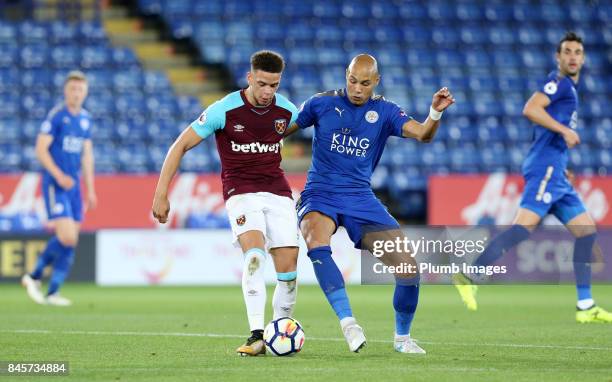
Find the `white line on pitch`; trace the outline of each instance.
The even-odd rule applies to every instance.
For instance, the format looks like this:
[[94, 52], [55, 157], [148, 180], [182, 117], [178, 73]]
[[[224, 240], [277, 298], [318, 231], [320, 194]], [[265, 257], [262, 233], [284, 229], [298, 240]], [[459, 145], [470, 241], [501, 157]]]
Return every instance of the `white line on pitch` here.
[[[120, 336], [159, 336], [182, 337], [197, 337], [220, 338], [244, 338], [244, 335], [232, 334], [202, 333], [162, 332], [152, 332], [120, 331], [116, 332], [110, 331], [75, 331], [77, 330], [65, 331], [39, 330], [34, 329], [20, 329], [16, 330], [0, 330], [0, 332], [20, 334], [51, 334], [74, 335], [97, 335]], [[527, 344], [488, 343], [470, 343], [448, 342], [422, 341], [417, 342], [434, 345], [460, 346], [479, 347], [477, 346], [498, 347], [546, 349], [583, 350], [606, 351], [611, 351], [612, 347], [582, 346], [549, 345]], [[319, 341], [344, 342], [344, 338], [312, 337], [308, 336], [309, 340]], [[383, 340], [369, 339], [368, 342], [375, 343], [390, 343], [390, 340]]]

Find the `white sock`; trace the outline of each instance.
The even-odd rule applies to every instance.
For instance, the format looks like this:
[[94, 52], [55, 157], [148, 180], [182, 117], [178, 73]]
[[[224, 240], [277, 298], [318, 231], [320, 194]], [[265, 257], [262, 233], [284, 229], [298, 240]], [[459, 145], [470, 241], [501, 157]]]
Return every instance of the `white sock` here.
[[340, 320], [340, 325], [343, 330], [344, 330], [344, 328], [350, 325], [356, 324], [357, 322], [355, 318], [353, 317], [346, 317]]
[[265, 253], [262, 249], [254, 248], [246, 252], [245, 254], [242, 278], [242, 288], [250, 329], [251, 330], [264, 330], [264, 317], [266, 297], [266, 290], [264, 277], [265, 261]]
[[398, 335], [396, 332], [394, 336], [394, 341], [396, 342], [400, 342], [405, 341], [409, 339], [410, 339], [410, 334], [404, 335]]
[[591, 308], [594, 304], [594, 300], [591, 298], [589, 299], [578, 300], [577, 305], [577, 307], [581, 310], [585, 310]]
[[297, 281], [295, 278], [294, 280], [288, 281], [277, 280], [277, 284], [274, 292], [272, 301], [273, 311], [273, 319], [277, 319], [283, 317], [293, 317], [293, 312], [296, 301], [297, 289]]

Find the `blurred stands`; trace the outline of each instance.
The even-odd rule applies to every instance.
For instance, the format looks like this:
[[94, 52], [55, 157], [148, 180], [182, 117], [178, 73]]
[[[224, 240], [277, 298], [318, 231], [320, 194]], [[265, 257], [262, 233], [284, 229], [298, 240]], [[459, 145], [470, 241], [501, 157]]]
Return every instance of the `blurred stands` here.
[[[72, 69], [81, 69], [88, 75], [90, 90], [84, 107], [92, 114], [94, 121], [93, 133], [97, 172], [106, 173], [124, 172], [131, 173], [149, 173], [159, 171], [168, 147], [179, 133], [202, 112], [203, 107], [197, 97], [177, 96], [164, 72], [144, 69], [134, 52], [129, 48], [112, 46], [97, 12], [91, 15], [92, 19], [72, 21], [63, 19], [13, 21], [0, 18], [0, 132], [0, 172], [6, 173], [40, 169], [32, 149], [41, 123], [50, 109], [62, 100], [64, 76]], [[208, 139], [201, 149], [187, 155], [181, 169], [189, 171], [219, 172], [220, 165], [213, 141]]]
[[[408, 215], [422, 216], [425, 207], [424, 198], [427, 175], [434, 173], [518, 172], [532, 136], [532, 129], [521, 113], [523, 104], [554, 66], [554, 49], [566, 29], [574, 29], [584, 37], [587, 59], [580, 86], [579, 132], [583, 143], [570, 153], [571, 168], [582, 174], [612, 174], [612, 108], [605, 106], [612, 95], [612, 6], [611, 2], [571, 1], [447, 1], [283, 0], [255, 1], [137, 0], [141, 14], [162, 18], [175, 39], [191, 39], [204, 63], [226, 65], [238, 86], [244, 86], [251, 53], [267, 47], [283, 53], [288, 64], [280, 89], [297, 105], [316, 92], [344, 86], [344, 69], [354, 54], [368, 51], [379, 59], [382, 81], [378, 91], [420, 120], [426, 116], [434, 90], [449, 85], [458, 102], [445, 115], [436, 141], [428, 145], [391, 138], [373, 178], [373, 187], [390, 195]], [[63, 77], [72, 68], [84, 69], [90, 78], [90, 95], [85, 106], [94, 116], [97, 172], [145, 173], [158, 171], [170, 142], [203, 109], [197, 97], [177, 96], [164, 72], [145, 69], [130, 48], [112, 46], [97, 12], [88, 20], [76, 22], [52, 20], [45, 21], [0, 19], [0, 142], [0, 173], [38, 169], [32, 150], [14, 146], [16, 140], [25, 148], [32, 147], [40, 122], [54, 103], [60, 100]], [[221, 170], [213, 139], [186, 155], [182, 170], [209, 172]], [[300, 137], [306, 141], [313, 134], [310, 128]]]
[[344, 70], [351, 57], [357, 53], [368, 52], [378, 57], [382, 79], [378, 92], [402, 106], [418, 119], [426, 117], [433, 92], [443, 86], [451, 87], [458, 102], [445, 114], [443, 126], [434, 144], [425, 145], [391, 139], [373, 178], [373, 187], [408, 201], [414, 194], [425, 190], [427, 174], [435, 173], [518, 172], [532, 137], [532, 127], [521, 114], [524, 103], [550, 71], [555, 69], [554, 51], [559, 40], [566, 30], [573, 29], [584, 37], [587, 62], [581, 78], [579, 131], [583, 144], [570, 155], [571, 166], [577, 173], [596, 174], [611, 174], [612, 109], [604, 106], [612, 94], [612, 3], [583, 1], [519, 1], [515, 2], [470, 0], [454, 1], [439, 0], [427, 1], [304, 0], [299, 2], [280, 0], [249, 2], [234, 0], [215, 2], [191, 0], [139, 0], [140, 9], [146, 14], [162, 15], [176, 38], [192, 38], [205, 62], [223, 63], [230, 68], [238, 85], [245, 86], [244, 73], [248, 70], [250, 53], [258, 49], [269, 48], [283, 53], [289, 63], [280, 88], [298, 105], [314, 93], [344, 86]]

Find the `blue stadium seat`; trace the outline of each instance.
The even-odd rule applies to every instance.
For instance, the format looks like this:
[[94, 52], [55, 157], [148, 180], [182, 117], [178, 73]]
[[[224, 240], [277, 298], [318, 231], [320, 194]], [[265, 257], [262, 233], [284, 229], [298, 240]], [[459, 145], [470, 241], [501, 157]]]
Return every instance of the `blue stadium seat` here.
[[80, 49], [73, 45], [64, 45], [60, 46], [56, 46], [51, 49], [51, 61], [54, 68], [59, 69], [65, 69], [70, 70], [76, 68], [80, 65]]
[[343, 2], [341, 6], [342, 16], [349, 20], [351, 22], [360, 23], [367, 22], [366, 18], [370, 17], [370, 11], [367, 6], [367, 2], [352, 1], [348, 0]]
[[[411, 46], [425, 47], [429, 47], [432, 40], [432, 31], [428, 28], [422, 25], [415, 25], [411, 23], [410, 24], [402, 26], [401, 29], [403, 35], [404, 41], [409, 42]], [[408, 50], [411, 51], [412, 49]]]
[[513, 16], [514, 20], [521, 23], [526, 22], [536, 22], [542, 20], [542, 14], [541, 9], [528, 2], [518, 3], [513, 4]]
[[0, 44], [0, 50], [2, 53], [0, 56], [0, 70], [7, 69], [14, 69], [16, 66], [16, 64], [19, 60], [19, 54], [20, 50], [16, 44]]
[[509, 22], [513, 20], [513, 11], [511, 5], [497, 2], [492, 2], [484, 4], [485, 10], [485, 16], [488, 21], [495, 23], [502, 23]]
[[144, 84], [144, 77], [142, 72], [137, 70], [131, 70], [127, 71], [122, 71], [114, 73], [112, 81], [115, 91], [120, 93], [132, 90], [141, 89]]
[[136, 55], [132, 49], [124, 47], [117, 47], [111, 50], [113, 64], [118, 68], [123, 69], [129, 69], [139, 65], [139, 61]]
[[111, 61], [111, 50], [104, 46], [89, 46], [82, 49], [81, 54], [82, 54], [81, 65], [84, 69], [101, 69], [108, 68]]
[[456, 14], [457, 18], [463, 22], [476, 22], [481, 23], [485, 18], [485, 9], [479, 4], [475, 2], [467, 2], [463, 3], [457, 3]]
[[427, 12], [429, 17], [433, 20], [437, 22], [442, 22], [455, 21], [456, 17], [455, 7], [450, 2], [442, 1], [430, 1], [427, 5]]
[[21, 67], [28, 69], [42, 68], [47, 64], [49, 56], [49, 50], [48, 45], [44, 44], [39, 44], [35, 45], [26, 45], [22, 47], [20, 51]]
[[220, 42], [224, 41], [225, 33], [225, 29], [223, 23], [217, 21], [211, 20], [204, 23], [196, 23], [197, 26], [194, 29], [194, 34], [193, 38], [198, 41], [209, 43], [213, 41]]
[[11, 118], [6, 118], [0, 119], [0, 144], [7, 143], [13, 143], [18, 141], [20, 137], [21, 122], [19, 119]]
[[26, 144], [28, 143], [33, 145], [39, 132], [40, 132], [40, 127], [43, 120], [38, 118], [36, 119], [28, 118], [19, 120], [20, 125], [19, 130], [21, 135], [20, 140]]
[[78, 32], [76, 24], [68, 23], [60, 21], [55, 21], [50, 24], [49, 31], [49, 42], [55, 45], [67, 45], [74, 44], [78, 37]]
[[495, 46], [510, 45], [515, 44], [518, 40], [518, 35], [515, 30], [509, 27], [505, 26], [492, 26], [488, 31], [488, 37], [490, 44]]
[[81, 43], [89, 45], [97, 45], [105, 43], [107, 39], [105, 31], [103, 27], [100, 22], [82, 22], [78, 24], [78, 32]]
[[204, 107], [201, 103], [200, 100], [192, 96], [177, 96], [177, 103], [180, 115], [182, 119], [190, 122], [196, 119], [201, 113], [204, 109]]
[[[21, 171], [20, 167], [22, 160], [22, 148], [12, 143], [8, 143], [0, 144], [0, 172], [16, 172]], [[4, 105], [0, 105], [0, 118], [3, 117], [1, 113]]]
[[12, 44], [16, 42], [18, 33], [15, 25], [11, 23], [2, 20], [0, 23], [0, 46], [7, 44]]
[[488, 40], [487, 34], [483, 33], [483, 29], [479, 26], [465, 26], [460, 29], [460, 36], [462, 43], [469, 45], [478, 44], [485, 44]]
[[51, 77], [50, 72], [46, 69], [34, 69], [30, 70], [25, 70], [21, 72], [21, 85], [30, 91], [39, 90], [46, 90], [50, 87], [51, 83]]
[[48, 28], [43, 24], [38, 22], [30, 21], [24, 21], [19, 26], [19, 36], [22, 44], [27, 44], [46, 45], [49, 32]]

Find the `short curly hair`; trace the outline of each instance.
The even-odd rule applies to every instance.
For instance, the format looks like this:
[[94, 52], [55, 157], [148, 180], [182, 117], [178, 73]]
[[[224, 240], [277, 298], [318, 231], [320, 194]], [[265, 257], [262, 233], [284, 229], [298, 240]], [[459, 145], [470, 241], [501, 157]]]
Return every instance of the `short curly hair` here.
[[283, 57], [278, 53], [271, 51], [267, 50], [263, 50], [257, 52], [252, 55], [250, 60], [251, 66], [251, 71], [260, 70], [271, 73], [281, 73], [285, 67], [285, 63]]

